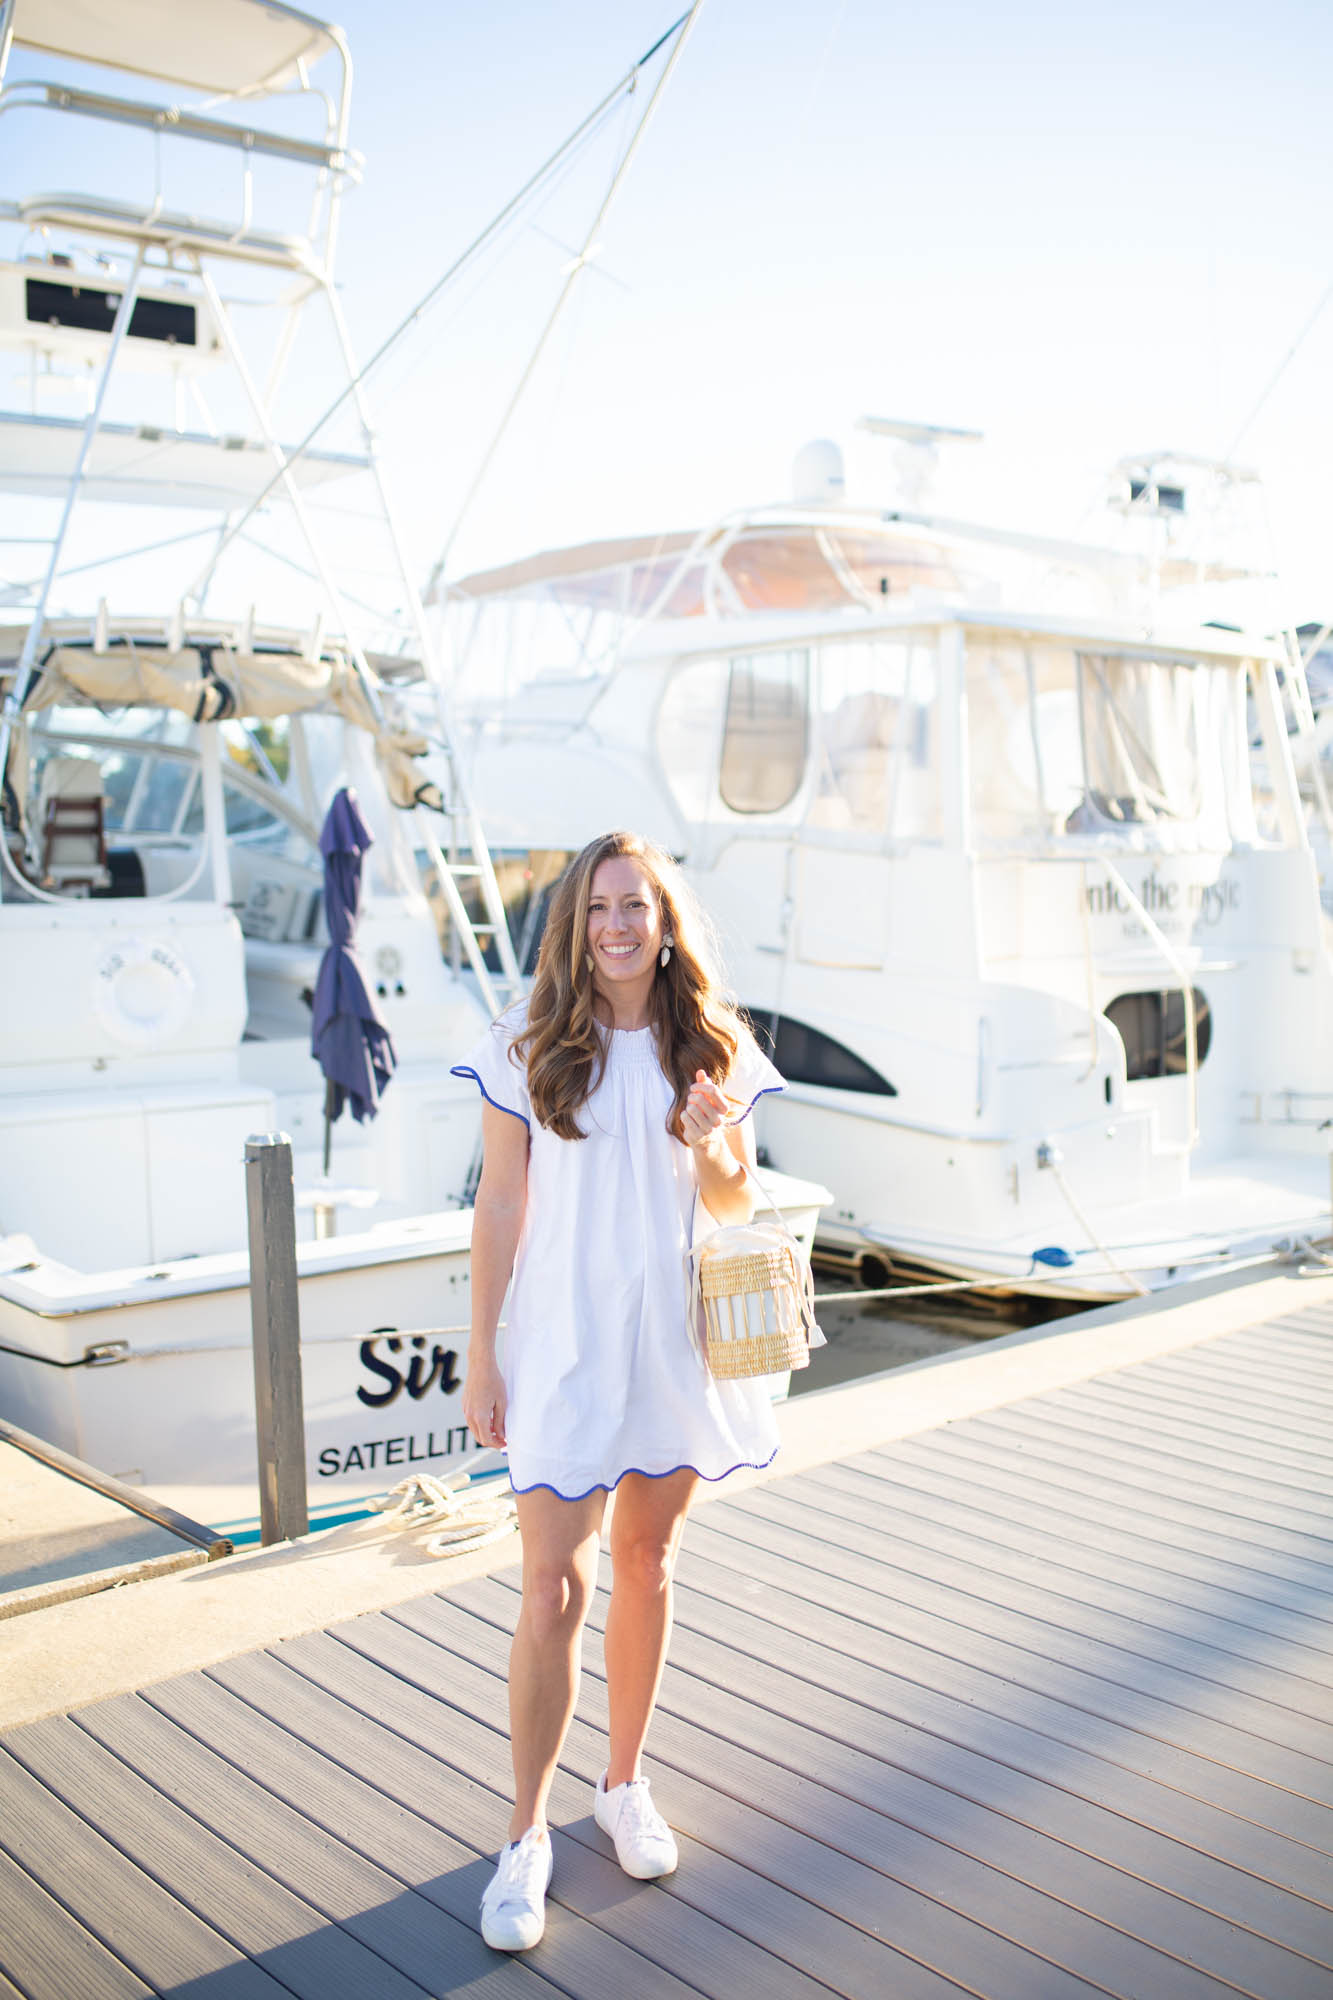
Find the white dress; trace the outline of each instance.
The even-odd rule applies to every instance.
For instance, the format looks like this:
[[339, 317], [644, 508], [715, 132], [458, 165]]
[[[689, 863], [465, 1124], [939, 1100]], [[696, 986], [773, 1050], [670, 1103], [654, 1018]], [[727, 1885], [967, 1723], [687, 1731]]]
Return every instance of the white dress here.
[[[609, 1044], [603, 1077], [577, 1117], [586, 1137], [568, 1142], [542, 1127], [532, 1115], [524, 1070], [509, 1059], [510, 1046], [525, 1017], [522, 1004], [501, 1017], [453, 1074], [474, 1079], [489, 1103], [527, 1123], [530, 1134], [526, 1212], [515, 1261], [502, 1366], [508, 1397], [506, 1426], [511, 1483], [519, 1493], [542, 1485], [568, 1500], [613, 1487], [631, 1470], [657, 1477], [688, 1466], [712, 1482], [743, 1466], [764, 1466], [776, 1455], [779, 1439], [771, 1401], [763, 1381], [714, 1381], [688, 1335], [688, 1260], [697, 1184], [693, 1156], [665, 1127], [674, 1094], [658, 1062], [652, 1030], [605, 1031]], [[785, 1088], [782, 1077], [744, 1033], [726, 1085], [742, 1121], [760, 1095]]]

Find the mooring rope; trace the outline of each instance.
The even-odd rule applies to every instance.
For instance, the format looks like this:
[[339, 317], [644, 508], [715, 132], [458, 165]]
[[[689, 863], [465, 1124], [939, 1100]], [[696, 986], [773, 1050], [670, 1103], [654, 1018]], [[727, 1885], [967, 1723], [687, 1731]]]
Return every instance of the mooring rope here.
[[517, 1529], [517, 1507], [511, 1491], [471, 1501], [462, 1497], [475, 1475], [470, 1472], [443, 1478], [423, 1473], [412, 1474], [386, 1494], [370, 1499], [366, 1505], [384, 1516], [386, 1525], [409, 1529], [440, 1523], [444, 1524], [424, 1545], [426, 1554], [438, 1557], [468, 1553], [502, 1540]]

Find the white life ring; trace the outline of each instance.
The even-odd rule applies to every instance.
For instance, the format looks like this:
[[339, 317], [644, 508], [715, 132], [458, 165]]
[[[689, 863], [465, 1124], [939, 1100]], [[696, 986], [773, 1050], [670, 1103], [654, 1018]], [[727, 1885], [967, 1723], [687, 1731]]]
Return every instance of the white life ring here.
[[127, 1048], [145, 1052], [154, 1051], [179, 1033], [190, 1012], [196, 985], [189, 968], [168, 942], [132, 936], [106, 950], [99, 959], [94, 974], [94, 1001], [98, 1017], [110, 1036]]

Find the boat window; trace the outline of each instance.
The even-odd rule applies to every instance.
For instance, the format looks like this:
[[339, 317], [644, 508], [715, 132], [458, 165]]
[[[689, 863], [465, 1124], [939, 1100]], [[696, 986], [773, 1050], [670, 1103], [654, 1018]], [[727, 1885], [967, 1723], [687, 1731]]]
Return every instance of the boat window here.
[[125, 831], [136, 833], [171, 833], [192, 771], [183, 760], [169, 758], [149, 758], [130, 812], [125, 824]]
[[267, 805], [245, 792], [224, 784], [225, 825], [228, 837], [278, 835], [284, 831], [284, 824]]
[[147, 711], [132, 707], [119, 710], [104, 710], [91, 704], [62, 703], [37, 712], [33, 719], [34, 735], [42, 737], [54, 736], [81, 738], [86, 745], [91, 739], [123, 738], [129, 747], [137, 749], [146, 742], [180, 748], [189, 747], [195, 728], [189, 717], [174, 711]]
[[670, 674], [659, 705], [656, 730], [657, 749], [665, 777], [686, 820], [692, 823], [710, 819], [716, 804], [718, 746], [729, 680], [726, 663], [715, 658], [686, 662]]
[[[224, 781], [223, 792], [225, 829], [228, 839], [245, 838], [247, 845], [280, 846], [291, 836], [307, 853], [311, 852], [307, 843], [262, 801]], [[202, 834], [205, 823], [202, 785], [195, 785], [181, 831], [188, 838]]]
[[1075, 659], [1071, 650], [1053, 646], [1019, 647], [975, 641], [969, 645], [966, 664], [968, 742], [974, 833], [980, 843], [1007, 844], [1043, 839], [1059, 831], [1084, 797]]
[[196, 771], [190, 788], [189, 803], [179, 830], [180, 834], [187, 838], [196, 838], [203, 833], [205, 822], [203, 800], [203, 790]]
[[[1133, 992], [1119, 996], [1105, 1008], [1106, 1017], [1116, 1028], [1125, 1044], [1128, 1081], [1184, 1074], [1188, 1066], [1184, 993], [1178, 989]], [[1193, 989], [1198, 1064], [1206, 1059], [1211, 1043], [1211, 1016], [1208, 1001], [1199, 989]]]
[[925, 644], [884, 640], [826, 644], [819, 653], [817, 677], [819, 728], [817, 792], [808, 816], [810, 825], [900, 838], [937, 839], [940, 831], [937, 746], [936, 667], [934, 651]]
[[[227, 782], [224, 776], [223, 789], [225, 830], [228, 839], [243, 841], [246, 848], [280, 856], [317, 872], [322, 866], [319, 852], [302, 831], [260, 798]], [[191, 772], [188, 806], [179, 825], [179, 835], [189, 839], [203, 834], [205, 822], [202, 787]]]
[[286, 860], [313, 872], [322, 868], [321, 857], [304, 833], [264, 800], [227, 782], [224, 777], [223, 790], [225, 825], [228, 838], [234, 840], [247, 851]]
[[1009, 645], [970, 643], [966, 666], [969, 763], [974, 836], [982, 845], [1032, 845], [1066, 834], [1107, 836], [1119, 829], [1152, 829], [1157, 844], [1228, 846], [1257, 839], [1245, 711], [1245, 666], [1223, 660], [1193, 662], [1082, 653], [1053, 644]]
[[133, 751], [102, 751], [99, 758], [105, 802], [104, 813], [104, 826], [107, 831], [122, 830], [144, 759]]
[[289, 778], [291, 759], [291, 717], [280, 716], [276, 718], [240, 720], [227, 718], [218, 725], [227, 753], [231, 760], [263, 779], [283, 784]]
[[821, 1031], [789, 1017], [758, 1010], [748, 1010], [759, 1046], [768, 1052], [786, 1081], [881, 1096], [897, 1096], [896, 1087], [847, 1047]]
[[807, 705], [810, 655], [803, 650], [734, 658], [730, 666], [719, 784], [723, 803], [739, 813], [772, 813], [787, 805], [799, 790], [805, 771], [808, 731]]
[[1194, 663], [1085, 654], [1079, 656], [1079, 701], [1086, 788], [1085, 812], [1112, 823], [1143, 823], [1160, 819], [1195, 820], [1199, 811], [1199, 721], [1195, 697], [1201, 671]]

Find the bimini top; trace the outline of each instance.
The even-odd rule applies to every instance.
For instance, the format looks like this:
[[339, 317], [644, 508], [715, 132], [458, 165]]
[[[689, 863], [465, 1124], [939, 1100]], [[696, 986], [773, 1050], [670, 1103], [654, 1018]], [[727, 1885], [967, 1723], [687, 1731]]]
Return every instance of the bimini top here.
[[331, 50], [343, 50], [342, 31], [275, 0], [126, 0], [11, 0], [15, 42], [65, 58], [106, 66], [232, 97], [256, 97], [279, 90], [298, 78], [300, 66], [311, 64]]
[[[437, 587], [426, 601], [471, 604], [523, 599], [645, 623], [763, 613], [896, 612], [912, 595], [949, 600], [958, 605], [1005, 602], [1047, 594], [1053, 569], [1099, 594], [1108, 580], [1132, 589], [1144, 569], [1144, 558], [1130, 550], [1077, 543], [925, 514], [796, 505], [758, 509], [728, 517], [707, 528], [609, 540], [547, 551]], [[1250, 572], [1226, 563], [1175, 554], [1156, 564], [1158, 582], [1165, 589], [1245, 578]]]
[[544, 553], [457, 581], [443, 593], [457, 601], [533, 595], [575, 606], [667, 618], [698, 617], [717, 607], [726, 611], [809, 610], [876, 606], [913, 588], [958, 592], [971, 580], [969, 568], [941, 537], [893, 530], [881, 516], [801, 515], [781, 510], [721, 523], [710, 529], [598, 542]]

